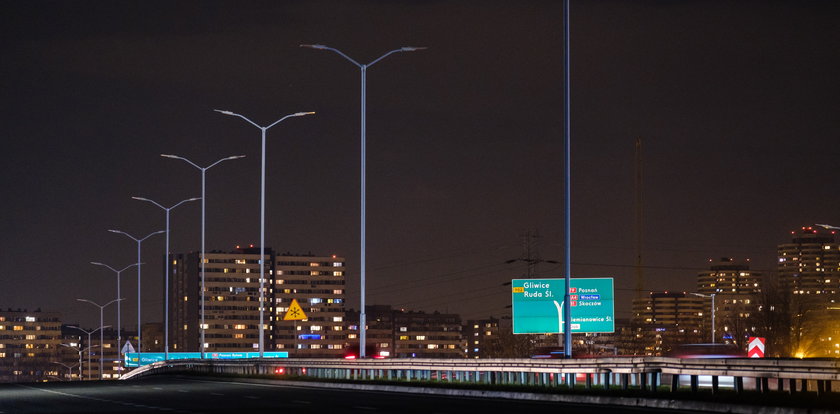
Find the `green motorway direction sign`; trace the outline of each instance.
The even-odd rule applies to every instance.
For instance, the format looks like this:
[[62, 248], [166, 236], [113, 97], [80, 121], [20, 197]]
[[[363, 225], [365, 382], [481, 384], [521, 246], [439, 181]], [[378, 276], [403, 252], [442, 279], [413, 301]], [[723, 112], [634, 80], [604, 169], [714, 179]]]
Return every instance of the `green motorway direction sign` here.
[[[564, 298], [565, 279], [513, 279], [512, 287], [513, 334], [531, 334], [564, 333], [562, 310]], [[614, 291], [612, 278], [571, 278], [570, 283], [571, 323], [572, 333], [597, 333], [614, 332]]]

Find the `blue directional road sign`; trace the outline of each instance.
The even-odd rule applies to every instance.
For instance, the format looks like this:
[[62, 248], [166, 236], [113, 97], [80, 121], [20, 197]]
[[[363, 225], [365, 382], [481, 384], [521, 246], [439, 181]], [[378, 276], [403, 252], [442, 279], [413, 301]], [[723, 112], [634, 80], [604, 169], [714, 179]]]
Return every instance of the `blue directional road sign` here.
[[[564, 333], [564, 328], [562, 311], [564, 298], [565, 279], [513, 279], [512, 287], [513, 334], [524, 334]], [[574, 278], [570, 280], [571, 324], [572, 333], [597, 333], [614, 332], [614, 291], [612, 278]]]

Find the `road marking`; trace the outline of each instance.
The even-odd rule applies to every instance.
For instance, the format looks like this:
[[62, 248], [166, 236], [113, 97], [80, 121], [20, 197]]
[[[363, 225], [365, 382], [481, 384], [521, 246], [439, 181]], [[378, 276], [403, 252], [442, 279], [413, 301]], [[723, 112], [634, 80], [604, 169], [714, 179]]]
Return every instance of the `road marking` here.
[[53, 390], [42, 389], [37, 387], [15, 384], [20, 387], [64, 396], [69, 397], [84, 399], [121, 405], [163, 411], [172, 411], [172, 408], [165, 407], [149, 406], [114, 400], [105, 399], [81, 395], [72, 394]]

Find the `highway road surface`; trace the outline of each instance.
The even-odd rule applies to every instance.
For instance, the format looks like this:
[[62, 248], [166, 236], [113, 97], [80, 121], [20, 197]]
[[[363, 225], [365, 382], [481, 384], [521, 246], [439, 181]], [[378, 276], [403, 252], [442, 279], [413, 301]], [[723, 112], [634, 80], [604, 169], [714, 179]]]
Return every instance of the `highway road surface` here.
[[540, 413], [561, 411], [565, 414], [628, 413], [641, 413], [645, 410], [616, 407], [596, 407], [555, 403], [483, 398], [463, 398], [443, 396], [311, 388], [285, 385], [281, 383], [257, 384], [225, 380], [205, 380], [194, 378], [168, 377], [128, 381], [82, 382], [63, 382], [24, 384], [0, 384], [0, 414], [53, 413], [147, 413], [151, 412], [172, 413], [269, 413], [295, 414], [316, 413], [386, 413], [461, 414], [484, 413]]

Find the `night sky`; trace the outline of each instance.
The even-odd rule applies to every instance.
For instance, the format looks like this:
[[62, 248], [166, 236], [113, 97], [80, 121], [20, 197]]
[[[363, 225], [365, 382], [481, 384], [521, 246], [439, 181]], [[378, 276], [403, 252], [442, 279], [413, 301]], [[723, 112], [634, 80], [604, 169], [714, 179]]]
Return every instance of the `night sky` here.
[[[131, 196], [148, 197], [166, 205], [200, 195], [200, 172], [182, 161], [160, 158], [161, 153], [178, 154], [204, 166], [232, 154], [248, 157], [214, 166], [207, 174], [207, 247], [222, 250], [259, 242], [259, 130], [241, 120], [212, 112], [215, 107], [240, 113], [264, 125], [296, 111], [317, 111], [315, 116], [288, 119], [267, 132], [267, 245], [281, 252], [341, 255], [348, 259], [348, 306], [358, 308], [359, 224], [359, 69], [331, 52], [298, 48], [301, 43], [325, 43], [365, 63], [400, 46], [428, 46], [429, 50], [391, 55], [368, 70], [368, 303], [461, 314], [464, 319], [509, 314], [510, 290], [501, 284], [524, 274], [525, 264], [504, 262], [522, 256], [522, 233], [539, 231], [539, 254], [548, 261], [563, 259], [562, 22], [561, 1], [87, 1], [5, 1], [0, 19], [0, 127], [2, 131], [0, 242], [0, 306], [60, 311], [65, 322], [97, 326], [97, 309], [74, 299], [87, 298], [102, 303], [116, 298], [115, 274], [88, 262], [99, 261], [121, 268], [136, 261], [136, 243], [107, 229], [142, 235], [164, 228], [164, 212]], [[840, 223], [840, 29], [840, 8], [835, 1], [572, 1], [572, 260], [574, 277], [615, 277], [618, 317], [628, 317], [634, 280], [634, 140], [641, 136], [644, 147], [644, 256], [647, 289], [691, 290], [711, 257], [751, 258], [753, 269], [773, 272], [776, 245], [790, 239], [790, 230], [815, 223]], [[156, 236], [143, 243], [143, 322], [162, 320], [163, 236]], [[190, 203], [172, 211], [172, 252], [194, 251], [200, 248], [200, 203]], [[136, 274], [132, 269], [123, 275], [123, 326], [136, 324]], [[560, 265], [545, 264], [537, 269], [541, 277], [562, 277]], [[115, 324], [111, 308], [105, 324]]]

